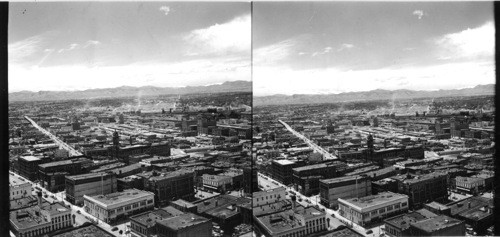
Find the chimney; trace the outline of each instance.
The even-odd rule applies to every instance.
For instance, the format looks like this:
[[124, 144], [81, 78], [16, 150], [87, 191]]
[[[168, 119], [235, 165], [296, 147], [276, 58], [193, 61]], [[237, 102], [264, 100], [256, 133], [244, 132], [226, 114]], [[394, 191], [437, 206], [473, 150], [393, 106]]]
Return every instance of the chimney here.
[[41, 206], [42, 202], [42, 192], [40, 191], [38, 191], [37, 194], [38, 205]]
[[469, 200], [468, 205], [469, 210], [471, 207], [471, 202]]
[[296, 202], [295, 204], [296, 200], [296, 196], [294, 195], [291, 196], [292, 204], [292, 210], [295, 211], [296, 207]]

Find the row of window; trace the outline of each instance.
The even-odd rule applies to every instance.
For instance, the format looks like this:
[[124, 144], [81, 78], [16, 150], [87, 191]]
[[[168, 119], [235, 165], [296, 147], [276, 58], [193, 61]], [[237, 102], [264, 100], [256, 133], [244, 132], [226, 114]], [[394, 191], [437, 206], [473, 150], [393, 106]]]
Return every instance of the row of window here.
[[[270, 195], [263, 197], [260, 198], [260, 201], [266, 200], [270, 199], [274, 197], [275, 198], [281, 198], [281, 195], [277, 194], [273, 194], [275, 195]], [[256, 198], [256, 201], [259, 201], [259, 198]]]
[[19, 233], [19, 237], [30, 237], [41, 236], [44, 234], [46, 234], [63, 228], [71, 226], [71, 221], [67, 220], [69, 221], [67, 221], [63, 223], [53, 223], [51, 224], [53, 225], [42, 228], [35, 230], [28, 231], [23, 233]]
[[155, 203], [153, 199], [147, 199], [149, 200], [145, 200], [138, 202], [134, 203], [130, 205], [120, 207], [116, 209], [109, 210], [109, 211], [102, 208], [96, 205], [94, 206], [96, 206], [95, 210], [96, 210], [102, 213], [102, 214], [106, 214], [106, 212], [108, 216], [110, 216], [116, 213], [119, 213], [124, 211], [128, 211], [132, 209], [137, 209], [135, 208], [143, 207], [147, 205]]

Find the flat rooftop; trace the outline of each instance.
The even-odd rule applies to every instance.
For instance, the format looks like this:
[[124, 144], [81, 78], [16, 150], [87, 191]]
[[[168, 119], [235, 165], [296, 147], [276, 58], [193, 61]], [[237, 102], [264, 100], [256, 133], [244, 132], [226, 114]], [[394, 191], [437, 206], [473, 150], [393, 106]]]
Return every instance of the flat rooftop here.
[[[361, 209], [364, 208], [371, 207], [383, 204], [404, 198], [408, 199], [407, 195], [389, 192], [381, 192], [380, 194], [374, 195], [359, 198], [341, 199], [344, 201], [352, 205]], [[339, 200], [340, 202], [340, 197]]]
[[[409, 228], [411, 223], [414, 223], [430, 218], [428, 215], [424, 215], [421, 213], [416, 211], [414, 212], [408, 213], [395, 216], [384, 220], [384, 222], [388, 223], [400, 229], [405, 230]], [[434, 214], [432, 217], [438, 216]]]
[[65, 232], [54, 235], [51, 236], [53, 237], [79, 237], [83, 236], [102, 237], [113, 237], [113, 235], [107, 232], [94, 224], [85, 224], [73, 229], [73, 228], [66, 231]]
[[22, 185], [28, 183], [24, 178], [17, 176], [13, 174], [9, 173], [9, 186], [17, 186]]
[[433, 232], [460, 224], [463, 222], [445, 215], [441, 215], [436, 217], [414, 223], [411, 223], [411, 225], [428, 233], [432, 233]]
[[98, 195], [90, 196], [84, 195], [84, 197], [95, 202], [98, 202], [105, 205], [118, 204], [122, 202], [124, 202], [136, 199], [150, 196], [154, 195], [153, 193], [136, 189], [128, 189], [121, 192], [118, 192], [105, 195]]
[[67, 179], [74, 180], [74, 181], [78, 180], [82, 180], [90, 178], [99, 177], [102, 175], [105, 177], [109, 176], [110, 174], [111, 173], [104, 172], [101, 172], [97, 173], [92, 173], [69, 176], [66, 176]]
[[326, 183], [328, 183], [326, 184], [333, 183], [348, 181], [355, 180], [357, 179], [360, 180], [364, 178], [364, 177], [359, 175], [356, 175], [352, 176], [347, 176], [334, 178], [328, 179], [324, 179], [320, 181]]
[[185, 214], [173, 217], [166, 219], [160, 220], [159, 219], [158, 224], [162, 225], [168, 228], [176, 231], [179, 230], [195, 225], [202, 224], [200, 223], [212, 222], [208, 219], [191, 213], [187, 213]]
[[27, 161], [36, 161], [40, 160], [40, 158], [33, 156], [23, 156], [19, 158], [22, 159], [23, 159]]
[[288, 165], [296, 163], [294, 162], [289, 160], [283, 159], [279, 160], [273, 160], [273, 162], [274, 162], [281, 165]]
[[143, 213], [136, 215], [130, 217], [130, 219], [143, 225], [149, 227], [151, 227], [155, 225], [157, 220], [161, 220], [172, 217], [174, 216], [167, 211], [160, 209], [152, 211]]

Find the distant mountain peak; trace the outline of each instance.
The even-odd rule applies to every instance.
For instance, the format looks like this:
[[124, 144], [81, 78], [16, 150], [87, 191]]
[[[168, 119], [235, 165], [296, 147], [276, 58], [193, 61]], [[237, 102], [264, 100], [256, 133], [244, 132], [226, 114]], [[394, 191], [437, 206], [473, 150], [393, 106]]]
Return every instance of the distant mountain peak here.
[[38, 92], [24, 91], [9, 93], [9, 101], [42, 101], [59, 100], [82, 99], [114, 97], [127, 97], [136, 94], [140, 92], [142, 96], [169, 95], [185, 94], [206, 93], [242, 92], [251, 92], [251, 81], [227, 81], [221, 84], [206, 86], [169, 87], [142, 86], [142, 87], [123, 86], [111, 88], [93, 89], [74, 91], [40, 91]]

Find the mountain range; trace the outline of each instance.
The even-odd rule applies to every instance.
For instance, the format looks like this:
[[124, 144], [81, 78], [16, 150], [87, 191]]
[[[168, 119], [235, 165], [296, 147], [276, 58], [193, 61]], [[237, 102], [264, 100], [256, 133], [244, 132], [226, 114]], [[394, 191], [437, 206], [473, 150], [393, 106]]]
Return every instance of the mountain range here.
[[36, 92], [28, 91], [24, 91], [9, 93], [9, 101], [43, 101], [60, 100], [83, 99], [106, 98], [126, 97], [136, 95], [146, 96], [167, 95], [192, 94], [199, 93], [212, 93], [235, 92], [252, 92], [252, 85], [251, 81], [229, 81], [221, 84], [202, 86], [170, 87], [159, 87], [149, 86], [137, 87], [125, 86], [113, 88], [97, 89], [91, 89], [79, 91], [42, 91]]
[[397, 90], [384, 90], [380, 89], [360, 92], [350, 92], [335, 94], [305, 94], [285, 95], [253, 96], [253, 106], [268, 105], [301, 104], [326, 103], [344, 102], [353, 101], [385, 100], [398, 99], [428, 98], [445, 97], [462, 96], [495, 95], [495, 84], [488, 84], [486, 85], [478, 85], [472, 88], [428, 91], [420, 91], [403, 89]]

